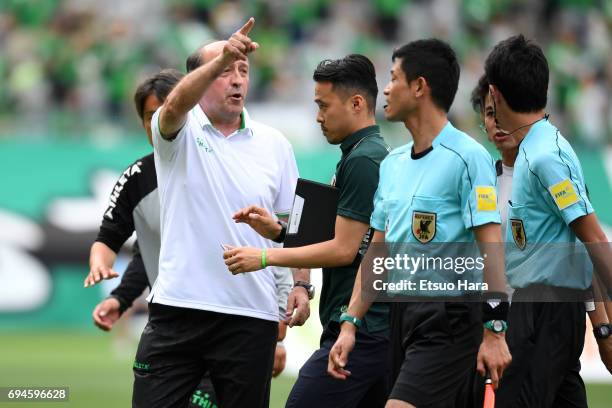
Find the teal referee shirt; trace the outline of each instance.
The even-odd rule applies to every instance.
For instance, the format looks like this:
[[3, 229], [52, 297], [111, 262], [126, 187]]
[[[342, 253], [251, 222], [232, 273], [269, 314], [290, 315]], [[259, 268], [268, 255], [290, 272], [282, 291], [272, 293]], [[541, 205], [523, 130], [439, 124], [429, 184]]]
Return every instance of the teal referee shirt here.
[[[473, 243], [475, 239], [472, 228], [486, 224], [501, 222], [497, 204], [496, 174], [492, 158], [483, 146], [448, 122], [434, 140], [430, 149], [415, 155], [413, 151], [413, 142], [393, 150], [381, 165], [379, 185], [374, 199], [374, 208], [370, 223], [374, 229], [385, 232], [386, 242], [415, 244], [406, 247], [411, 256], [418, 256], [425, 252], [430, 256], [447, 256], [438, 246], [432, 247], [433, 251], [427, 251], [429, 245], [440, 243]], [[454, 271], [447, 271], [445, 276], [440, 276], [440, 271], [422, 270], [412, 274], [399, 273], [403, 278], [417, 282], [423, 279], [452, 282], [462, 279], [481, 283], [481, 276], [475, 276], [475, 271], [459, 274]], [[451, 293], [411, 290], [410, 294], [420, 296], [430, 296], [447, 295]], [[451, 291], [453, 295], [460, 295], [465, 290]], [[397, 281], [397, 276], [388, 281]]]
[[[569, 226], [571, 222], [594, 211], [586, 193], [584, 178], [580, 163], [574, 151], [568, 142], [548, 120], [543, 119], [533, 125], [520, 145], [514, 169], [511, 199], [508, 205], [508, 217], [505, 241], [509, 242], [506, 255], [508, 281], [513, 288], [522, 288], [534, 284], [542, 284], [577, 289], [586, 289], [591, 285], [592, 266], [582, 245], [578, 243], [575, 235]], [[572, 267], [568, 267], [568, 262], [573, 262]]]

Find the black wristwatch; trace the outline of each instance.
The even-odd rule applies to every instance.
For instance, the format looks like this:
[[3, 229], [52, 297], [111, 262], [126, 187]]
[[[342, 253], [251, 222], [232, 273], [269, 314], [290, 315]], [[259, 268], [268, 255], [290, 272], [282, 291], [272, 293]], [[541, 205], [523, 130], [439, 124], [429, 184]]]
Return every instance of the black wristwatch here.
[[606, 323], [604, 323], [594, 328], [593, 332], [596, 339], [606, 339], [611, 336], [612, 332], [612, 324]]
[[315, 287], [309, 283], [307, 282], [302, 281], [298, 281], [294, 283], [294, 288], [297, 287], [302, 287], [307, 290], [309, 300], [313, 299], [315, 295]]
[[283, 243], [285, 239], [286, 235], [287, 227], [287, 223], [284, 222], [279, 220], [279, 221], [276, 222], [281, 226], [281, 231], [278, 237], [274, 238], [275, 239], [271, 240], [277, 243]]

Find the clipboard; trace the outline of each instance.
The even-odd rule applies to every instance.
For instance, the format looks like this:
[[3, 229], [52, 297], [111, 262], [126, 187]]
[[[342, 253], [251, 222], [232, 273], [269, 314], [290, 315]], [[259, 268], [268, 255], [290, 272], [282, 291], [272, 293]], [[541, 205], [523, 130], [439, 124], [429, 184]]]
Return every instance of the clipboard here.
[[286, 236], [284, 242], [284, 247], [298, 247], [326, 241], [334, 238], [335, 234], [335, 225], [337, 210], [339, 199], [339, 188], [305, 179], [299, 178], [297, 182], [294, 200], [287, 227]]

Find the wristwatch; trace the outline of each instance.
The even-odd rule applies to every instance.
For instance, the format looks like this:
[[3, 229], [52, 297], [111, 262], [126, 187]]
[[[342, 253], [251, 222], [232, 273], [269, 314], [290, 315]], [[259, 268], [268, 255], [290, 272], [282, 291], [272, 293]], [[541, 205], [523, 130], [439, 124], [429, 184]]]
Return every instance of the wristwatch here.
[[315, 295], [315, 287], [311, 284], [307, 282], [302, 281], [299, 281], [295, 282], [294, 287], [302, 287], [307, 290], [309, 300], [313, 299]]
[[593, 332], [596, 339], [606, 339], [612, 335], [612, 324], [608, 323], [604, 323], [594, 328]]
[[506, 332], [508, 328], [506, 321], [502, 320], [490, 320], [486, 322], [485, 321], [484, 326], [485, 328], [495, 333], [499, 333]]
[[345, 312], [343, 312], [340, 317], [339, 319], [339, 323], [341, 324], [346, 321], [351, 323], [358, 328], [361, 326], [361, 320], [358, 318], [350, 315]]
[[283, 243], [286, 237], [287, 227], [287, 223], [279, 220], [276, 222], [281, 226], [281, 230], [278, 236], [271, 240], [277, 243]]

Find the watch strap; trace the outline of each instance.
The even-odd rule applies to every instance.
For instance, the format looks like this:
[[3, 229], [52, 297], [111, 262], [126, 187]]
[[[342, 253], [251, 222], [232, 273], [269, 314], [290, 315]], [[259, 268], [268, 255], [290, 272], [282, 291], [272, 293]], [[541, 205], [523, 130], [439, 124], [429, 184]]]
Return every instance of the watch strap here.
[[302, 287], [306, 290], [308, 294], [309, 300], [312, 300], [314, 297], [314, 290], [313, 285], [307, 282], [301, 281], [297, 281], [296, 283], [295, 281], [294, 287]]
[[275, 238], [271, 241], [278, 243], [283, 243], [286, 237], [287, 227], [287, 223], [284, 222], [279, 220], [279, 221], [276, 222], [281, 226], [281, 231], [278, 237]]
[[352, 316], [345, 312], [343, 312], [340, 316], [339, 322], [341, 325], [344, 321], [349, 322], [358, 328], [360, 328], [362, 323], [361, 319], [360, 319], [356, 317]]
[[594, 337], [597, 339], [605, 339], [609, 338], [612, 334], [612, 324], [608, 323], [604, 323], [597, 326], [593, 329]]
[[508, 328], [508, 323], [504, 320], [490, 320], [484, 323], [484, 328], [485, 328], [495, 333], [499, 333], [506, 332]]

